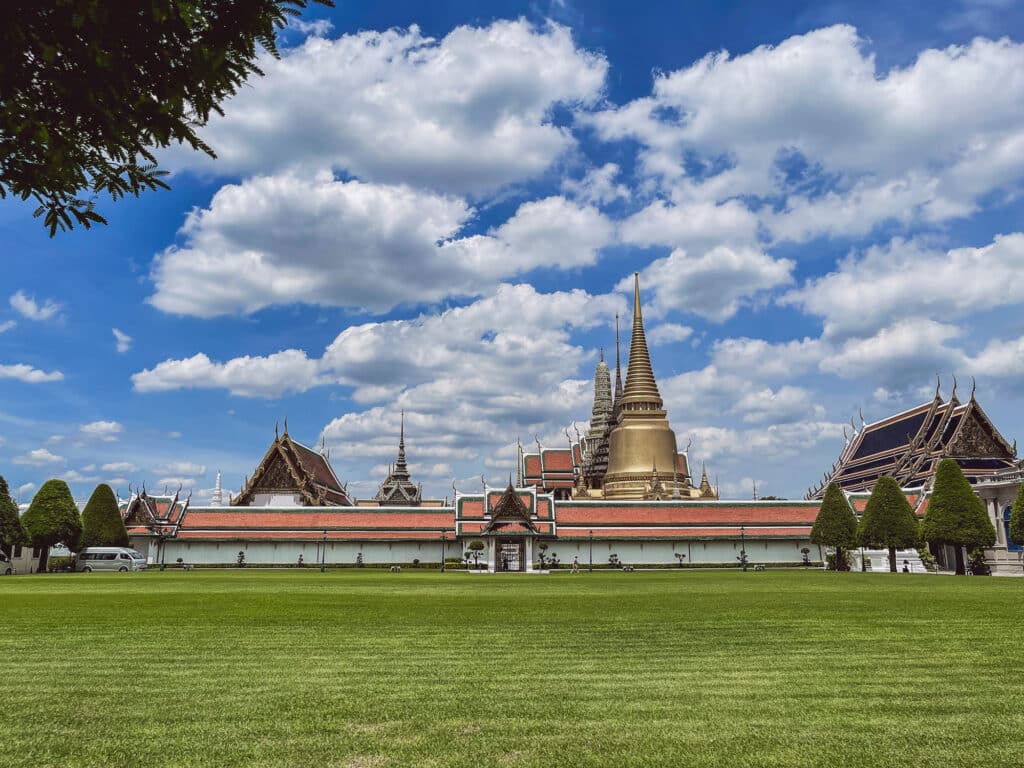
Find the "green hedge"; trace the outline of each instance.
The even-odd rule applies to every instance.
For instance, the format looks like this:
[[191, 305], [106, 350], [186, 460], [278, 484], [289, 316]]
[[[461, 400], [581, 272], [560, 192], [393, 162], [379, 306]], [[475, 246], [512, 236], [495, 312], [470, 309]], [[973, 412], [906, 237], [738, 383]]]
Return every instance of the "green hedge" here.
[[47, 566], [47, 571], [51, 573], [56, 572], [69, 572], [74, 570], [76, 559], [73, 555], [66, 557], [52, 557], [48, 559]]

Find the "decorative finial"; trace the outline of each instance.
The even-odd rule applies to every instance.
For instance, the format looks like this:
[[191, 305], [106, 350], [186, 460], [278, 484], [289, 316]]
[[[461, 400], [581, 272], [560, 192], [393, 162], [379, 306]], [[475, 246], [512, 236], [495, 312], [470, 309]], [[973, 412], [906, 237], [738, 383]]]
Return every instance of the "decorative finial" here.
[[603, 346], [600, 347], [599, 361], [601, 362], [605, 362], [605, 359]]
[[975, 377], [972, 374], [971, 378], [972, 384], [970, 399], [972, 401], [975, 399], [976, 383]]
[[941, 399], [940, 393], [940, 389], [941, 383], [940, 375], [937, 371], [936, 376], [936, 384], [935, 399]]
[[276, 442], [279, 438], [279, 422], [275, 420], [275, 440]]
[[951, 400], [956, 400], [957, 384], [957, 379], [955, 373], [953, 376], [953, 387], [951, 396]]
[[522, 487], [524, 485], [523, 476], [523, 449], [518, 435], [516, 439], [517, 449], [517, 481], [518, 487]]
[[284, 428], [283, 435], [286, 436], [288, 435], [288, 418], [289, 417], [285, 416], [284, 421]]
[[861, 422], [862, 427], [866, 426], [866, 422], [864, 418], [863, 413], [861, 408], [858, 409], [859, 413], [859, 417]]

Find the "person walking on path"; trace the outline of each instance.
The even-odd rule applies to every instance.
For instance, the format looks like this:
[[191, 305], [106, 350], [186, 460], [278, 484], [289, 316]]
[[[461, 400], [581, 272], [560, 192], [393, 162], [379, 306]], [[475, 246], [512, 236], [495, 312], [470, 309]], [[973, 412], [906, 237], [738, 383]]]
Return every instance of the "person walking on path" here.
[[571, 573], [576, 574], [580, 573], [579, 567], [578, 556], [574, 556], [573, 560], [572, 565]]

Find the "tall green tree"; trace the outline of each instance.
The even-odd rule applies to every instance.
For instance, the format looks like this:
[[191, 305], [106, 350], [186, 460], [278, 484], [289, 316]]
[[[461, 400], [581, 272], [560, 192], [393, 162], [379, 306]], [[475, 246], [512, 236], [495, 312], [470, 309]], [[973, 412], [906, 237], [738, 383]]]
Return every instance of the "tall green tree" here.
[[28, 544], [27, 536], [22, 525], [17, 505], [10, 495], [8, 485], [5, 479], [0, 475], [0, 549], [10, 557], [14, 546]]
[[845, 552], [856, 545], [857, 520], [844, 494], [837, 484], [831, 483], [828, 487], [812, 529], [810, 539], [813, 544], [835, 547], [835, 558], [833, 566], [835, 570], [847, 570]]
[[896, 550], [916, 546], [919, 532], [917, 519], [905, 495], [894, 478], [887, 476], [881, 476], [874, 487], [858, 526], [857, 535], [859, 543], [864, 546], [888, 548], [890, 572], [897, 573]]
[[118, 507], [114, 493], [108, 485], [100, 484], [94, 490], [82, 514], [82, 534], [79, 549], [95, 546], [129, 546], [129, 537]]
[[939, 463], [936, 473], [934, 487], [921, 528], [923, 536], [929, 543], [952, 545], [955, 551], [955, 573], [962, 576], [965, 572], [963, 548], [989, 547], [995, 544], [995, 530], [988, 516], [983, 502], [974, 492], [955, 459], [944, 459]]
[[1024, 545], [1024, 482], [1020, 487], [1016, 498], [1012, 506], [1009, 527], [1009, 535], [1012, 541], [1017, 544]]
[[82, 528], [79, 513], [67, 484], [63, 480], [52, 479], [43, 484], [33, 499], [22, 520], [24, 526], [33, 546], [43, 549], [37, 572], [46, 572], [49, 548], [58, 544], [62, 544], [75, 551], [81, 536]]
[[[34, 216], [42, 216], [52, 238], [56, 231], [107, 222], [95, 209], [95, 198], [104, 193], [114, 201], [128, 194], [139, 196], [142, 191], [167, 187], [153, 150], [183, 143], [214, 158], [215, 152], [195, 133], [251, 75], [263, 75], [255, 63], [261, 48], [278, 57], [275, 34], [306, 7], [310, 0], [148, 0], [129, 4], [104, 0], [5, 0], [0, 6], [0, 198], [9, 194], [39, 203]], [[334, 5], [330, 0], [311, 0], [324, 5]]]

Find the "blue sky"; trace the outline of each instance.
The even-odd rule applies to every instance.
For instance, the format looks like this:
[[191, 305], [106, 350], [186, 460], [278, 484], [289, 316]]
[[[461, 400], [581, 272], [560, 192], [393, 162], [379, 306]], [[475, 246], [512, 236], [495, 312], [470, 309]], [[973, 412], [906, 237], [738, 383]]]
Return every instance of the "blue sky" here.
[[337, 471], [357, 496], [371, 496], [394, 456], [400, 410], [405, 408], [411, 470], [430, 496], [479, 488], [481, 473], [497, 484], [512, 467], [515, 439], [563, 446], [566, 428], [587, 423], [598, 347], [612, 348], [614, 312], [628, 313], [629, 276], [640, 271], [654, 368], [680, 445], [718, 477], [723, 495], [746, 498], [755, 479], [761, 492], [798, 498], [836, 459], [850, 418], [874, 420], [930, 397], [938, 371], [946, 397], [955, 373], [965, 398], [975, 375], [980, 401], [1009, 440], [1022, 434], [1024, 214], [1024, 12], [1004, 0], [936, 3], [566, 3], [346, 3], [309, 12], [282, 36], [284, 57], [241, 91], [203, 131], [218, 161], [175, 148], [162, 155], [174, 189], [102, 207], [110, 226], [48, 237], [26, 204], [0, 204], [5, 279], [0, 300], [0, 471], [24, 502], [47, 477], [65, 477], [80, 498], [98, 482], [192, 489], [204, 501], [220, 467], [226, 488], [236, 491], [287, 415], [292, 436], [312, 445], [325, 438]]

